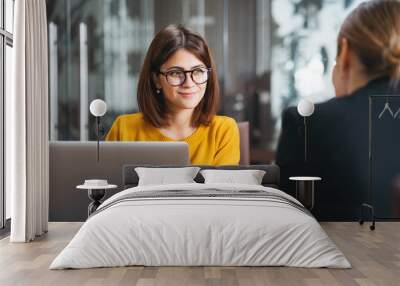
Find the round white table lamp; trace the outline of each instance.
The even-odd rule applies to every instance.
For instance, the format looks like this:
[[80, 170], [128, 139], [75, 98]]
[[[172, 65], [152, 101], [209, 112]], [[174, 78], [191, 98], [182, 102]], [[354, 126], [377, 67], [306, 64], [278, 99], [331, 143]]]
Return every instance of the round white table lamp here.
[[105, 102], [103, 100], [99, 99], [96, 99], [92, 101], [90, 105], [90, 110], [91, 114], [95, 116], [96, 117], [101, 117], [105, 114], [107, 110], [107, 106]]
[[97, 134], [97, 162], [99, 162], [99, 150], [100, 130], [100, 117], [104, 116], [107, 110], [107, 106], [105, 102], [103, 100], [99, 99], [95, 99], [90, 103], [90, 107], [89, 108], [92, 115], [96, 117], [97, 131], [96, 136]]
[[297, 107], [298, 113], [304, 117], [307, 117], [312, 115], [314, 111], [314, 104], [310, 101], [306, 99], [301, 99], [299, 102]]
[[305, 142], [304, 147], [304, 160], [306, 163], [307, 159], [307, 123], [306, 118], [312, 115], [314, 111], [314, 104], [309, 100], [305, 99], [301, 99], [298, 104], [297, 106], [297, 110], [300, 115], [303, 116], [304, 120], [304, 138]]

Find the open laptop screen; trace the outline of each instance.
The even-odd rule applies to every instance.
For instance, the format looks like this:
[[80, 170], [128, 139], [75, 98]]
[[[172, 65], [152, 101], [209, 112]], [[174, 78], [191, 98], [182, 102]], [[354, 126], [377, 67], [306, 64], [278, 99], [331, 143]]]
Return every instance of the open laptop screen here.
[[[79, 191], [75, 189], [77, 185], [82, 184], [85, 179], [106, 179], [111, 184], [115, 184], [121, 186], [122, 180], [123, 165], [129, 164], [140, 165], [155, 165], [182, 166], [189, 165], [189, 151], [187, 143], [181, 142], [100, 142], [100, 161], [97, 163], [97, 142], [69, 141], [55, 141], [50, 143], [50, 149], [49, 158], [50, 162], [49, 207], [49, 215], [50, 221], [84, 221], [87, 216], [87, 208], [89, 201], [86, 191]], [[107, 197], [119, 191], [119, 190], [107, 192]]]

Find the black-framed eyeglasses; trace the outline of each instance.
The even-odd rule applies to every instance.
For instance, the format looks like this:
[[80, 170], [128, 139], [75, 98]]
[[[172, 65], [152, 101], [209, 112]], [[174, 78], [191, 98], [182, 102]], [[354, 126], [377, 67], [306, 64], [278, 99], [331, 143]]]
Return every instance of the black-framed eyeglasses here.
[[183, 84], [186, 80], [186, 74], [189, 73], [191, 78], [194, 83], [199, 84], [203, 84], [208, 81], [209, 77], [209, 73], [211, 70], [211, 68], [202, 67], [198, 67], [191, 70], [176, 69], [172, 69], [164, 72], [160, 71], [159, 70], [159, 74], [161, 74], [165, 76], [168, 83], [172, 86], [179, 86]]

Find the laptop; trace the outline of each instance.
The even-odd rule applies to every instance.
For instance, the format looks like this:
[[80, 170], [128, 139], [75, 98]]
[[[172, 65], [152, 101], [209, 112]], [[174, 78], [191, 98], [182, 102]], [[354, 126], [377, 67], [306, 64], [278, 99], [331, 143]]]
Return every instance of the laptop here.
[[[147, 166], [145, 165], [164, 166], [162, 165], [174, 166], [185, 166], [190, 164], [189, 157], [189, 149], [187, 143], [183, 142], [122, 142], [118, 141], [108, 142], [100, 142], [99, 149], [99, 163], [97, 160], [97, 142], [92, 141], [88, 142], [80, 141], [55, 141], [49, 143], [49, 174], [50, 178], [49, 187], [49, 221], [85, 221], [87, 217], [87, 207], [90, 202], [86, 190], [77, 190], [76, 186], [82, 184], [85, 179], [103, 179], [107, 180], [109, 184], [115, 184], [122, 187], [122, 179], [123, 165], [130, 164]], [[120, 191], [121, 187], [114, 190], [107, 191], [105, 199]]]

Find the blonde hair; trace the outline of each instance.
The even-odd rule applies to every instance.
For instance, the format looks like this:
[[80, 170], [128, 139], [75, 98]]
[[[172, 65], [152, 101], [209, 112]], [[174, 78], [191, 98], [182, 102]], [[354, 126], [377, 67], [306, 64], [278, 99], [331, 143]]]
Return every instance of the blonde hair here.
[[350, 14], [345, 20], [339, 33], [338, 40], [338, 54], [340, 51], [340, 43], [343, 38], [347, 39], [350, 47], [355, 52], [368, 75], [373, 77], [386, 75], [390, 77], [392, 82], [396, 84], [400, 82], [400, 2], [395, 0], [375, 0], [362, 3], [354, 10]]

